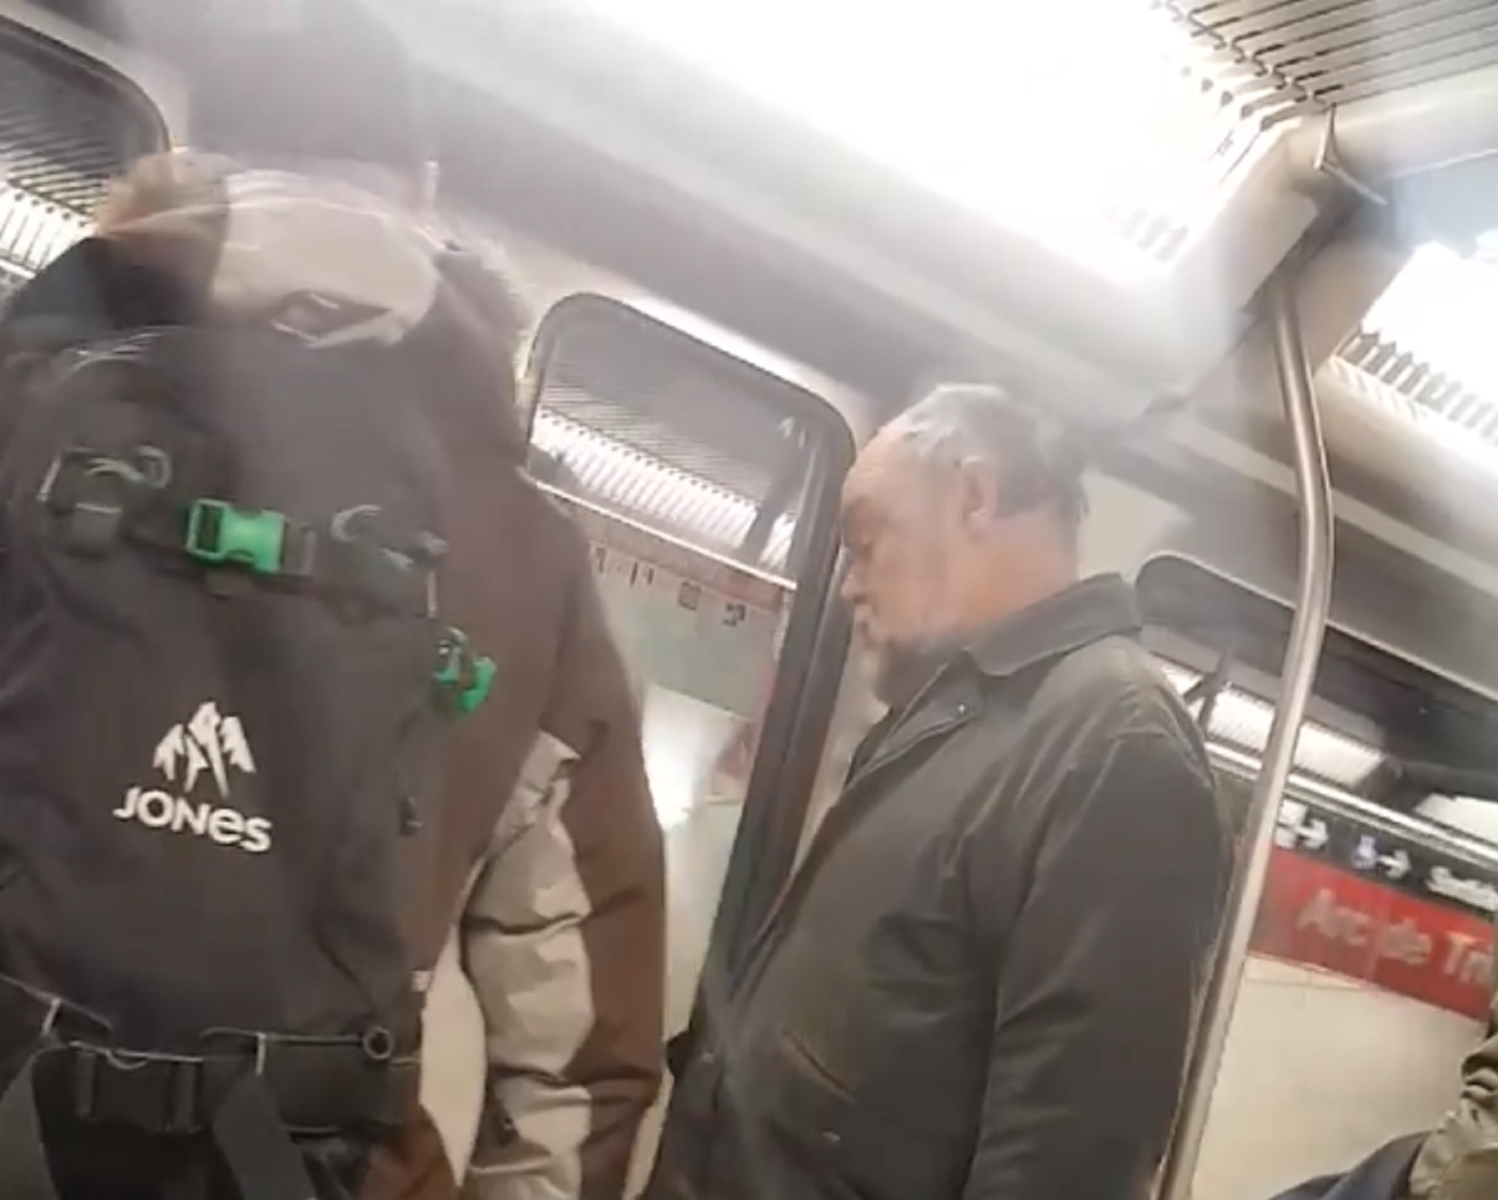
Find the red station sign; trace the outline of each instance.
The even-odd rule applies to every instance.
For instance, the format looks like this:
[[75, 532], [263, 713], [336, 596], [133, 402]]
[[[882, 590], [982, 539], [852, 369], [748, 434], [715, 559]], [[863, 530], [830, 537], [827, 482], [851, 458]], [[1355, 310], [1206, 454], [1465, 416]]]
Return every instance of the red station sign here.
[[[1498, 890], [1479, 865], [1430, 855], [1416, 865], [1412, 852], [1398, 847], [1386, 834], [1377, 854], [1367, 849], [1373, 834], [1361, 833], [1354, 845], [1366, 851], [1355, 863], [1329, 861], [1318, 852], [1328, 839], [1287, 848], [1293, 837], [1279, 837], [1252, 943], [1253, 953], [1323, 969], [1453, 1012], [1484, 1020], [1492, 1003], [1494, 934], [1491, 912], [1498, 903]], [[1306, 808], [1289, 801], [1293, 821], [1307, 821]], [[1392, 864], [1388, 870], [1376, 870], [1380, 863]]]

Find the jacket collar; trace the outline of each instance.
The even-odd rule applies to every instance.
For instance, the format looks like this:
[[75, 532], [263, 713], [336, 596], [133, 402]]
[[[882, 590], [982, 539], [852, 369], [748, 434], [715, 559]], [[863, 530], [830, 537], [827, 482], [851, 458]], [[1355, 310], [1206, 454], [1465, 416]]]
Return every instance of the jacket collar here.
[[1143, 626], [1132, 587], [1116, 574], [1088, 578], [1002, 621], [971, 639], [956, 653], [949, 652], [925, 674], [924, 683], [911, 689], [903, 702], [895, 704], [870, 733], [854, 758], [848, 781], [864, 777], [928, 735], [960, 724], [975, 716], [983, 706], [982, 678], [1008, 679], [1033, 666], [1054, 660], [1109, 636], [1139, 636]]
[[1006, 678], [1038, 664], [1060, 657], [1091, 643], [1112, 636], [1138, 637], [1142, 631], [1142, 623], [1133, 588], [1118, 575], [1098, 575], [1084, 580], [1004, 620], [968, 642], [965, 654], [980, 671], [992, 678]]

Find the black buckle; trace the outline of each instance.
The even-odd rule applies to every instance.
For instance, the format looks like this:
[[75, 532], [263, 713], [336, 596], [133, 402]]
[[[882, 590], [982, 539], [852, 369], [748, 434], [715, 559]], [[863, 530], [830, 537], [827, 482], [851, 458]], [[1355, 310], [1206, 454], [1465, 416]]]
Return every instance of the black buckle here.
[[345, 619], [358, 622], [379, 614], [420, 616], [426, 614], [430, 589], [429, 574], [400, 566], [388, 551], [372, 544], [329, 539], [322, 543], [316, 573], [309, 581], [310, 587], [324, 592]]
[[449, 550], [446, 543], [433, 535], [394, 524], [378, 506], [366, 505], [342, 511], [329, 522], [327, 552], [329, 589], [340, 594], [352, 615], [361, 608], [403, 615], [431, 615], [436, 609], [436, 568]]
[[119, 539], [128, 516], [139, 506], [142, 495], [164, 488], [171, 475], [170, 461], [165, 453], [153, 447], [139, 446], [131, 458], [116, 457], [81, 447], [70, 447], [53, 461], [37, 495], [49, 513], [61, 520], [63, 544], [74, 553], [100, 555]]
[[201, 1059], [155, 1054], [131, 1053], [75, 1044], [72, 1048], [72, 1103], [77, 1118], [94, 1123], [126, 1126], [154, 1134], [185, 1135], [203, 1129], [202, 1111], [204, 1063]]
[[448, 544], [436, 535], [393, 521], [385, 511], [376, 505], [364, 505], [339, 512], [330, 523], [330, 533], [335, 540], [347, 543], [359, 543], [382, 550], [404, 569], [435, 569], [448, 553]]

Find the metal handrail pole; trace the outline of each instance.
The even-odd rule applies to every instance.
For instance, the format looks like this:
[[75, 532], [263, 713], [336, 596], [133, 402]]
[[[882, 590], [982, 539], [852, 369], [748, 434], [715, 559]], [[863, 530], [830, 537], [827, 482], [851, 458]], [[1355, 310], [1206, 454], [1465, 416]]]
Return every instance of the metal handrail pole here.
[[1299, 574], [1294, 617], [1281, 674], [1281, 691], [1252, 798], [1241, 855], [1228, 895], [1225, 924], [1219, 939], [1188, 1064], [1174, 1136], [1162, 1169], [1159, 1200], [1188, 1200], [1273, 851], [1278, 809], [1293, 765], [1296, 745], [1313, 686], [1331, 600], [1334, 530], [1330, 480], [1311, 371], [1302, 342], [1293, 279], [1283, 277], [1270, 283], [1266, 316], [1271, 331], [1277, 374], [1292, 445], [1294, 474], [1299, 503]]

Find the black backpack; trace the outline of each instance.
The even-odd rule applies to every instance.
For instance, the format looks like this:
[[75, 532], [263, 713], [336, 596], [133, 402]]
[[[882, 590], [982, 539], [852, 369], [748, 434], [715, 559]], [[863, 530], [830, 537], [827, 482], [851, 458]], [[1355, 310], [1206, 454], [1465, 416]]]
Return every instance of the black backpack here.
[[[161, 1143], [165, 1173], [208, 1151], [245, 1200], [306, 1200], [315, 1191], [293, 1140], [366, 1144], [414, 1115], [419, 1081], [420, 998], [404, 917], [423, 866], [443, 723], [482, 700], [494, 668], [440, 621], [436, 583], [447, 500], [444, 462], [422, 403], [421, 363], [398, 346], [325, 339], [340, 317], [315, 298], [297, 297], [254, 321], [139, 324], [92, 312], [89, 337], [62, 350], [10, 355], [0, 383], [0, 1005], [0, 1045], [13, 1079], [0, 1104], [0, 1193], [8, 1200], [67, 1195], [71, 1161]], [[97, 242], [74, 248], [95, 301], [112, 286]]]

